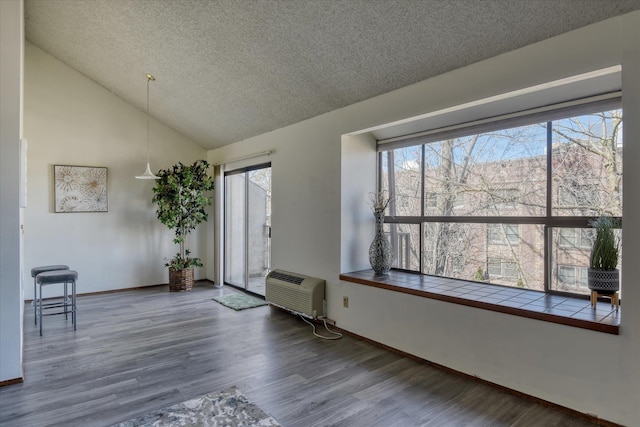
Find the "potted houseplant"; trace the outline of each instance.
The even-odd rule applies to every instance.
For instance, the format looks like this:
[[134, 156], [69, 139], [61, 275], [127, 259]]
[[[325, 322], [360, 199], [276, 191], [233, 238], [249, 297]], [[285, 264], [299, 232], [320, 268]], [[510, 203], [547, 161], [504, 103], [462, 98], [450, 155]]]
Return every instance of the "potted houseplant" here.
[[159, 178], [153, 189], [154, 195], [152, 201], [157, 207], [156, 213], [159, 220], [165, 225], [176, 232], [173, 242], [179, 245], [179, 250], [175, 256], [164, 265], [169, 268], [169, 283], [171, 292], [191, 290], [193, 285], [194, 268], [204, 266], [199, 258], [190, 257], [190, 251], [186, 248], [185, 241], [187, 237], [201, 222], [206, 221], [208, 216], [205, 208], [213, 203], [204, 193], [214, 189], [214, 179], [207, 174], [209, 163], [204, 160], [198, 160], [191, 165], [177, 164], [168, 169], [160, 170], [157, 174]]
[[597, 219], [590, 221], [590, 225], [595, 228], [596, 234], [590, 257], [590, 265], [588, 269], [588, 286], [590, 290], [602, 293], [614, 293], [619, 290], [619, 271], [617, 268], [620, 242], [616, 237], [613, 230], [621, 225], [618, 220], [609, 216], [600, 216]]

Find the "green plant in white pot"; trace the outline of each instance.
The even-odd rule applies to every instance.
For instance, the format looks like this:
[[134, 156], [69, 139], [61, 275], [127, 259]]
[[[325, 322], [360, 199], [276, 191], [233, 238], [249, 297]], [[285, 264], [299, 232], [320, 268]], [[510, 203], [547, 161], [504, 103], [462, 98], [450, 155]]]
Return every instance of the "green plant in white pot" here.
[[620, 220], [608, 216], [601, 216], [596, 219], [591, 221], [590, 225], [595, 228], [596, 234], [590, 257], [590, 266], [588, 270], [588, 286], [590, 290], [607, 293], [608, 292], [613, 293], [619, 290], [619, 271], [617, 267], [619, 255], [620, 244], [619, 240], [614, 233], [614, 229], [620, 227]]
[[157, 174], [159, 178], [153, 190], [154, 194], [152, 201], [157, 207], [156, 211], [157, 217], [163, 224], [175, 231], [175, 237], [173, 242], [179, 245], [179, 252], [164, 266], [169, 267], [169, 285], [172, 292], [189, 290], [193, 287], [194, 268], [203, 266], [201, 259], [194, 257], [190, 257], [190, 251], [186, 247], [186, 238], [200, 223], [208, 219], [206, 208], [212, 204], [212, 200], [205, 193], [214, 189], [214, 180], [208, 174], [209, 163], [204, 160], [198, 160], [191, 165], [177, 164], [168, 169], [160, 170]]

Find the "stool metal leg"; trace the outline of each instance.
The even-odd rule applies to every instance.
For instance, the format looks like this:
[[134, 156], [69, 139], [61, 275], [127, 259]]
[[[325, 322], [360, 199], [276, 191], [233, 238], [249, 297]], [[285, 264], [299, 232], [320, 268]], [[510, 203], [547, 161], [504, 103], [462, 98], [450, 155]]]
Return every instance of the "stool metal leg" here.
[[34, 298], [33, 302], [34, 306], [34, 320], [36, 325], [38, 324], [37, 313], [37, 289], [36, 278], [34, 275]]
[[77, 308], [76, 303], [76, 296], [77, 298], [76, 291], [76, 282], [74, 279], [72, 282], [72, 322], [74, 326], [74, 331], [76, 331], [77, 325], [77, 317], [76, 312]]
[[64, 293], [63, 300], [65, 315], [65, 320], [68, 320], [68, 315], [67, 311], [68, 303], [68, 286], [67, 288], [68, 282], [65, 282], [64, 285]]
[[39, 287], [38, 309], [38, 313], [40, 328], [40, 336], [42, 336], [43, 332], [42, 312], [42, 284], [40, 284]]

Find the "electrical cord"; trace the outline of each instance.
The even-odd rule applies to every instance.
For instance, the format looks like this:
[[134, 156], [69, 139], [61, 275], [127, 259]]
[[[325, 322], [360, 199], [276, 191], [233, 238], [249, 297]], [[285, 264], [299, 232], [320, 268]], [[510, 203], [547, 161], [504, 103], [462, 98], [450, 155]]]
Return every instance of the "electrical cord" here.
[[313, 330], [313, 335], [320, 338], [328, 340], [334, 340], [342, 338], [342, 334], [331, 330], [327, 327], [326, 319], [323, 319], [323, 321], [325, 328], [329, 333], [333, 335], [334, 336], [327, 336], [319, 335], [316, 331], [316, 329], [315, 324], [312, 323], [300, 315], [298, 315], [303, 321], [312, 326]]

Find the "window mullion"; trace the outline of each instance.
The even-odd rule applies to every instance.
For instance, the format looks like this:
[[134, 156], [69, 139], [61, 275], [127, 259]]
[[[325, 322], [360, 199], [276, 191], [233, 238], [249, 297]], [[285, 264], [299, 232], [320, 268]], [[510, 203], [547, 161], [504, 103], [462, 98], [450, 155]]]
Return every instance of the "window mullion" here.
[[[420, 212], [422, 217], [426, 216], [425, 215], [425, 202], [426, 204], [425, 195], [425, 146], [424, 143], [421, 147], [421, 160], [420, 164], [421, 184], [421, 207]], [[425, 239], [424, 235], [425, 231], [425, 227], [424, 222], [419, 222], [419, 258], [418, 262], [419, 266], [419, 270], [422, 274], [424, 271], [424, 249]]]
[[552, 219], [552, 209], [553, 193], [552, 185], [553, 181], [552, 158], [553, 139], [552, 126], [552, 122], [548, 121], [546, 125], [546, 168], [547, 172], [546, 177], [546, 222], [543, 228], [543, 242], [544, 246], [543, 251], [543, 283], [545, 292], [550, 292], [550, 287], [552, 270], [552, 252], [551, 248], [553, 228], [549, 225]]

